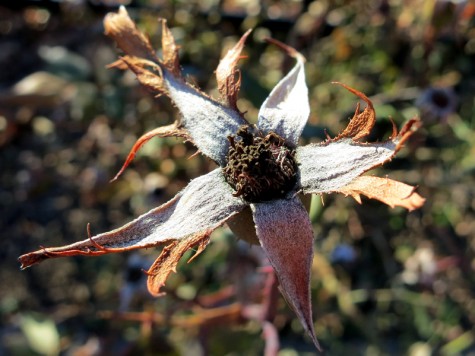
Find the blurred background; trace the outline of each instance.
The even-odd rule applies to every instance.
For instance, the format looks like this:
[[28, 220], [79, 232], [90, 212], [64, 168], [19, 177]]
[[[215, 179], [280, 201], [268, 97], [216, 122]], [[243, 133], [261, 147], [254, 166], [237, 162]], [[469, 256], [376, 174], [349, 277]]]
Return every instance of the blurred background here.
[[[245, 46], [239, 107], [255, 123], [259, 106], [276, 83], [294, 65], [292, 60], [262, 40], [269, 35], [298, 49], [308, 60], [306, 67], [312, 112], [301, 143], [318, 142], [344, 128], [357, 103], [355, 96], [329, 82], [338, 80], [367, 94], [374, 103], [379, 120], [369, 140], [383, 140], [391, 134], [390, 116], [398, 127], [417, 114], [424, 124], [392, 162], [372, 173], [413, 184], [427, 200], [422, 208], [410, 213], [365, 199], [362, 206], [349, 198], [334, 195], [314, 198], [310, 214], [315, 230], [315, 259], [311, 278], [315, 326], [320, 341], [329, 355], [361, 354], [370, 355], [475, 355], [475, 292], [475, 3], [467, 1], [426, 0], [329, 1], [185, 0], [107, 0], [3, 1], [0, 9], [0, 355], [262, 355], [264, 348], [261, 325], [236, 314], [232, 303], [250, 295], [262, 281], [260, 249], [238, 241], [226, 227], [216, 231], [205, 253], [189, 264], [181, 263], [166, 285], [167, 296], [155, 300], [147, 295], [143, 272], [159, 254], [158, 249], [126, 254], [55, 259], [21, 272], [16, 257], [39, 247], [67, 244], [86, 238], [86, 223], [91, 223], [93, 234], [110, 230], [169, 200], [192, 179], [214, 168], [214, 163], [201, 156], [190, 157], [196, 149], [176, 139], [155, 139], [146, 144], [118, 182], [110, 183], [138, 136], [154, 128], [172, 122], [177, 114], [166, 98], [154, 99], [129, 73], [104, 68], [118, 57], [114, 43], [103, 35], [102, 18], [123, 3], [159, 51], [160, 27], [157, 17], [165, 17], [180, 47], [181, 64], [189, 80], [213, 95], [217, 93], [214, 72], [219, 60], [249, 27], [254, 29]], [[274, 322], [280, 335], [281, 355], [314, 354], [314, 349], [282, 297], [278, 299]], [[217, 309], [222, 318], [206, 318]]]

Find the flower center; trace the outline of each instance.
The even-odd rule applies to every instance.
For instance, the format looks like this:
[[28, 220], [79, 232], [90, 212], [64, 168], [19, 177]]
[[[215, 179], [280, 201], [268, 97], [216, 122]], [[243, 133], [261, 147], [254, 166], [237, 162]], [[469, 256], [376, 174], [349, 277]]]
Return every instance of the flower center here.
[[296, 185], [297, 173], [297, 165], [294, 158], [295, 150], [285, 146], [285, 142], [283, 138], [273, 132], [265, 136], [249, 132], [249, 126], [242, 125], [236, 135], [228, 136], [230, 142], [230, 146], [227, 157], [227, 164], [223, 169], [224, 176], [227, 182], [235, 189], [234, 196], [242, 196], [247, 202], [258, 202], [281, 198]]

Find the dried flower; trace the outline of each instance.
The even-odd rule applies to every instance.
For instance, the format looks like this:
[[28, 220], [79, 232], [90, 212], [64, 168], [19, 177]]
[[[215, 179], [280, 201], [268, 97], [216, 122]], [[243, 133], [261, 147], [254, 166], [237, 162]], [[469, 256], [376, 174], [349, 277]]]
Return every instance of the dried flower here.
[[221, 61], [216, 72], [219, 92], [223, 97], [217, 102], [186, 82], [181, 75], [176, 44], [164, 20], [162, 37], [163, 59], [157, 57], [146, 36], [138, 30], [123, 7], [116, 13], [108, 14], [105, 20], [106, 34], [114, 39], [125, 54], [113, 67], [132, 70], [142, 84], [156, 94], [166, 94], [174, 103], [182, 115], [181, 120], [171, 125], [158, 128], [142, 136], [133, 147], [123, 167], [116, 178], [130, 162], [139, 148], [152, 137], [179, 136], [194, 143], [202, 153], [216, 162], [220, 167], [209, 173], [193, 180], [171, 200], [122, 227], [67, 246], [41, 249], [21, 256], [22, 269], [49, 258], [77, 255], [99, 255], [161, 245], [165, 245], [160, 255], [148, 271], [148, 290], [157, 296], [167, 277], [175, 268], [182, 255], [191, 248], [197, 248], [194, 258], [202, 252], [208, 243], [211, 232], [231, 219], [252, 213], [258, 240], [274, 269], [279, 280], [282, 292], [318, 349], [319, 345], [314, 333], [310, 295], [310, 270], [313, 254], [313, 235], [311, 223], [298, 194], [340, 193], [350, 195], [360, 202], [360, 194], [379, 200], [393, 207], [401, 206], [410, 210], [420, 207], [424, 201], [411, 186], [386, 178], [361, 175], [365, 172], [391, 159], [411, 134], [416, 120], [410, 120], [398, 134], [396, 127], [389, 141], [375, 143], [362, 143], [358, 141], [368, 135], [375, 122], [375, 113], [371, 102], [363, 93], [339, 83], [366, 103], [366, 107], [361, 113], [358, 107], [347, 127], [337, 137], [318, 144], [297, 147], [298, 140], [310, 113], [305, 77], [303, 56], [293, 49], [275, 40], [270, 40], [296, 60], [296, 65], [274, 88], [260, 109], [257, 126], [251, 126], [237, 108], [237, 96], [240, 86], [240, 77], [236, 66], [249, 30]]
[[416, 103], [420, 110], [421, 119], [425, 122], [429, 123], [438, 122], [445, 122], [449, 116], [456, 111], [457, 103], [457, 96], [451, 87], [430, 87], [423, 91], [417, 100]]

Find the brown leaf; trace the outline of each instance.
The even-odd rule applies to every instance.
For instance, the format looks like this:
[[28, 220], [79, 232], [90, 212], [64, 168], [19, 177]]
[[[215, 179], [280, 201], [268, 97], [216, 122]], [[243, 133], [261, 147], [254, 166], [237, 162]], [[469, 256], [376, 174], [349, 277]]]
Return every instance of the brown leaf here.
[[158, 63], [159, 61], [147, 37], [141, 32], [137, 28], [135, 24], [131, 19], [126, 10], [122, 5], [117, 13], [108, 13], [104, 19], [105, 34], [115, 40], [120, 48], [128, 55], [147, 59]]
[[338, 82], [333, 82], [333, 84], [337, 84], [345, 88], [366, 102], [367, 106], [361, 113], [359, 112], [360, 106], [358, 102], [355, 113], [353, 117], [350, 121], [346, 128], [335, 138], [332, 140], [339, 140], [343, 138], [351, 138], [356, 141], [368, 135], [373, 127], [375, 123], [375, 111], [373, 107], [372, 103], [367, 96], [360, 92], [342, 83]]
[[237, 110], [237, 98], [241, 82], [239, 71], [236, 67], [238, 62], [241, 57], [240, 55], [244, 46], [245, 42], [252, 30], [248, 30], [233, 48], [228, 51], [224, 58], [222, 58], [216, 70], [216, 74], [218, 85], [218, 89], [220, 93], [225, 101], [225, 104], [232, 108]]
[[352, 181], [351, 183], [337, 190], [337, 192], [344, 194], [347, 196], [350, 195], [361, 204], [361, 199], [360, 195], [364, 195], [372, 199], [376, 199], [392, 207], [399, 206], [403, 207], [411, 211], [420, 207], [424, 204], [425, 199], [415, 192], [415, 187], [391, 179], [371, 176], [360, 176]]
[[174, 38], [169, 28], [168, 28], [166, 20], [162, 18], [162, 39], [163, 59], [163, 63], [166, 68], [177, 77], [181, 76], [181, 74], [179, 62], [178, 47], [175, 42]]
[[147, 142], [152, 138], [157, 136], [161, 138], [173, 136], [183, 137], [187, 140], [192, 140], [188, 135], [184, 129], [178, 128], [176, 123], [166, 126], [159, 127], [153, 130], [148, 132], [140, 137], [136, 142], [130, 151], [126, 160], [120, 170], [111, 181], [115, 181], [124, 171], [134, 158], [138, 150]]
[[148, 276], [147, 286], [150, 293], [154, 296], [160, 296], [160, 289], [164, 284], [168, 276], [172, 272], [176, 272], [176, 266], [185, 252], [197, 245], [198, 245], [198, 250], [190, 260], [190, 261], [202, 252], [209, 242], [209, 236], [213, 230], [201, 232], [179, 241], [176, 241], [164, 248], [159, 256], [147, 272]]

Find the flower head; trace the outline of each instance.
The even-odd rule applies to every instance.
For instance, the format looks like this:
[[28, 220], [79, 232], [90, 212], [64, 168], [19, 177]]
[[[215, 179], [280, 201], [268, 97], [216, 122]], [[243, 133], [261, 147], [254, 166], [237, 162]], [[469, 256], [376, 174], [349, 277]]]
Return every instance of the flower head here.
[[293, 49], [275, 40], [270, 40], [297, 61], [296, 65], [276, 86], [260, 108], [257, 125], [250, 125], [237, 107], [237, 96], [240, 86], [240, 77], [236, 66], [249, 30], [221, 61], [216, 71], [220, 100], [214, 100], [187, 83], [181, 75], [176, 44], [164, 20], [162, 39], [163, 58], [157, 57], [148, 40], [136, 27], [123, 7], [116, 13], [108, 14], [105, 20], [106, 34], [113, 38], [125, 53], [112, 67], [132, 70], [140, 82], [154, 93], [167, 95], [181, 113], [181, 120], [171, 125], [158, 128], [142, 136], [133, 147], [117, 178], [131, 161], [139, 148], [152, 137], [179, 136], [194, 143], [202, 153], [217, 163], [220, 167], [207, 174], [193, 180], [170, 201], [150, 211], [124, 226], [63, 247], [45, 248], [21, 256], [22, 269], [49, 258], [77, 255], [99, 255], [161, 245], [166, 246], [148, 271], [148, 290], [157, 296], [167, 277], [187, 250], [197, 248], [195, 256], [201, 253], [208, 243], [211, 232], [225, 223], [251, 212], [257, 238], [276, 273], [284, 296], [292, 307], [318, 349], [319, 345], [314, 333], [310, 295], [310, 270], [313, 254], [313, 231], [308, 215], [299, 197], [299, 193], [308, 194], [339, 193], [352, 196], [360, 202], [360, 194], [379, 200], [391, 206], [401, 206], [411, 210], [421, 206], [424, 201], [411, 186], [390, 179], [361, 175], [367, 171], [391, 159], [411, 134], [416, 120], [409, 121], [398, 134], [396, 128], [388, 141], [376, 143], [361, 143], [361, 139], [368, 135], [375, 122], [375, 113], [371, 102], [363, 93], [339, 83], [366, 103], [366, 108], [360, 112], [359, 105], [348, 125], [338, 136], [316, 145], [298, 146], [298, 141], [310, 113], [304, 69], [304, 57]]
[[455, 112], [457, 105], [457, 96], [451, 87], [429, 87], [423, 91], [416, 101], [416, 105], [420, 108], [421, 119], [425, 122], [430, 123], [438, 122], [439, 121], [446, 122], [448, 117]]

